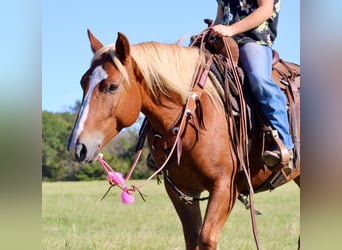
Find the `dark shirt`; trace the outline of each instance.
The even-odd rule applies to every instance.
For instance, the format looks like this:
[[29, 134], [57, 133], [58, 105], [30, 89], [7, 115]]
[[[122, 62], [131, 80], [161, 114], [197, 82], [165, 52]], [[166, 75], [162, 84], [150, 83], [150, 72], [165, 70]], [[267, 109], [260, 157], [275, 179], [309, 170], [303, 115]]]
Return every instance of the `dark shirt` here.
[[[255, 42], [262, 45], [266, 45], [272, 47], [274, 41], [277, 35], [277, 28], [280, 6], [280, 0], [274, 0], [274, 4], [272, 17], [263, 22], [260, 26], [240, 34], [233, 36], [239, 45], [242, 45], [249, 42]], [[258, 5], [256, 0], [216, 0], [218, 4], [222, 6], [224, 15], [220, 23], [224, 25], [229, 25], [241, 20], [247, 16], [256, 9]]]

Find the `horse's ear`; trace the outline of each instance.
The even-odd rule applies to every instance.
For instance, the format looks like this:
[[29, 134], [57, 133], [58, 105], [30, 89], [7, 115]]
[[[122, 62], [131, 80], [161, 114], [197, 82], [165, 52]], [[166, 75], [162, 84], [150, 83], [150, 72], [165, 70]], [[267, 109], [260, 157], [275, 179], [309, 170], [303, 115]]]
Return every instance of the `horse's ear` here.
[[116, 55], [123, 65], [124, 64], [126, 63], [128, 58], [129, 58], [130, 52], [130, 45], [128, 40], [126, 36], [123, 34], [119, 32], [118, 33], [118, 37], [116, 41]]
[[91, 29], [87, 29], [88, 36], [90, 41], [90, 45], [93, 52], [94, 53], [96, 53], [99, 49], [103, 47], [103, 44], [94, 36], [90, 30]]

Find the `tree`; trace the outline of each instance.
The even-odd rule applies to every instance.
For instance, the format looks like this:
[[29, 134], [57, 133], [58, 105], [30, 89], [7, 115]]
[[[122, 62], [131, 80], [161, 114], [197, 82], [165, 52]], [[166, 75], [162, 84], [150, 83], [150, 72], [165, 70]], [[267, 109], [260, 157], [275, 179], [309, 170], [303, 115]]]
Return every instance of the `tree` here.
[[[72, 161], [69, 153], [66, 149], [67, 142], [76, 118], [76, 114], [81, 104], [79, 101], [75, 103], [75, 107], [70, 109], [71, 112], [57, 113], [42, 111], [42, 176], [43, 180], [59, 181], [72, 180], [82, 180], [105, 179], [105, 172], [98, 162], [88, 165], [82, 165]], [[141, 125], [142, 117], [131, 127], [124, 130], [101, 151], [104, 153], [104, 159], [112, 166], [114, 170], [126, 174], [130, 167], [131, 162], [135, 154], [135, 149], [138, 138], [138, 132], [139, 122]], [[139, 162], [131, 178], [146, 178], [150, 173], [145, 163], [147, 153], [147, 149], [145, 149]]]
[[65, 149], [69, 131], [71, 130], [72, 125], [65, 120], [65, 117], [72, 114], [55, 114], [48, 112], [43, 112], [42, 116], [42, 174], [44, 179], [61, 180], [65, 179], [68, 167], [71, 162], [68, 160], [70, 157]]

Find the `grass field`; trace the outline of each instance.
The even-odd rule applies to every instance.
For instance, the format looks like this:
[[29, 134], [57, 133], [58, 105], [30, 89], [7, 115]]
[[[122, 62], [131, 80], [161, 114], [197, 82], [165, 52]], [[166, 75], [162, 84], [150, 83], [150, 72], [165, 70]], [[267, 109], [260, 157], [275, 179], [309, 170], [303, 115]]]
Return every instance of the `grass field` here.
[[[103, 201], [99, 201], [109, 186], [106, 181], [79, 182], [64, 182], [42, 183], [42, 248], [47, 250], [66, 249], [98, 249], [103, 250], [118, 249], [122, 250], [127, 249], [185, 249], [181, 225], [174, 209], [162, 185], [157, 185], [155, 179], [143, 188], [142, 192], [148, 196], [146, 202], [142, 201], [137, 192], [135, 196], [136, 200], [132, 205], [122, 205], [120, 199], [120, 190], [114, 187]], [[261, 249], [297, 249], [297, 242], [300, 231], [300, 191], [294, 183], [289, 183], [271, 192], [265, 192], [255, 195], [255, 207], [264, 214], [256, 217]], [[241, 203], [237, 202], [231, 215], [225, 225], [220, 237], [220, 249], [256, 249], [253, 236], [249, 211], [245, 209]], [[140, 181], [132, 181], [136, 185]], [[203, 210], [206, 202], [202, 202]]]

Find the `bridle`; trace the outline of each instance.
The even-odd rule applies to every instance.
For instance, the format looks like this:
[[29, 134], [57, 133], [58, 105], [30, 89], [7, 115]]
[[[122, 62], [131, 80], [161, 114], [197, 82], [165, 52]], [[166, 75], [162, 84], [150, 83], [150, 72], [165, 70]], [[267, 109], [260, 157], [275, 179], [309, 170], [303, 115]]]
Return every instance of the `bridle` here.
[[[138, 191], [143, 199], [143, 196], [139, 189], [146, 185], [149, 181], [163, 171], [169, 162], [175, 150], [177, 154], [177, 163], [180, 164], [180, 161], [182, 149], [182, 136], [186, 127], [190, 120], [194, 120], [194, 115], [197, 108], [201, 109], [200, 99], [202, 95], [210, 69], [210, 65], [213, 63], [212, 55], [209, 56], [205, 65], [198, 64], [196, 70], [196, 77], [191, 84], [189, 93], [193, 93], [189, 95], [178, 119], [175, 123], [177, 125], [170, 128], [168, 133], [161, 138], [173, 137], [174, 142], [171, 146], [168, 154], [161, 166], [142, 183], [138, 185], [133, 185], [127, 188], [124, 183], [129, 180], [141, 156], [143, 146], [146, 139], [149, 127], [149, 124], [144, 122], [140, 131], [140, 137], [137, 145], [135, 157], [125, 178], [123, 181], [119, 182], [114, 181], [109, 175], [117, 174], [103, 159], [99, 153], [98, 159], [101, 165], [107, 173], [107, 178], [111, 186], [117, 186], [127, 193], [131, 195], [134, 191]], [[182, 194], [182, 197], [188, 197], [179, 190], [167, 176], [168, 182], [177, 190]], [[200, 53], [204, 53], [202, 49]], [[109, 190], [105, 193], [107, 194]], [[112, 59], [113, 55], [111, 55]]]

